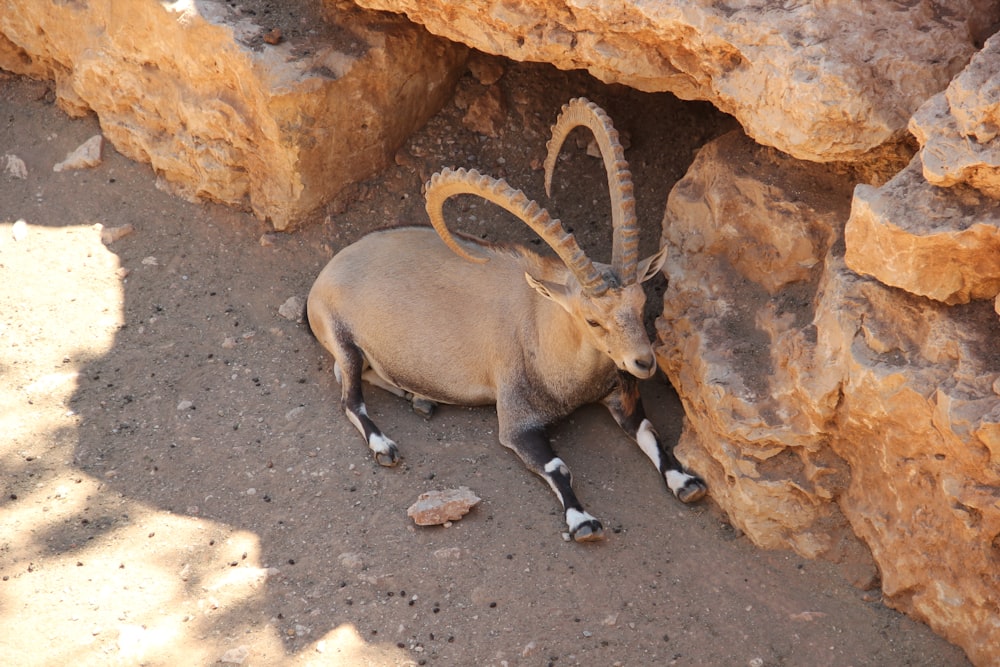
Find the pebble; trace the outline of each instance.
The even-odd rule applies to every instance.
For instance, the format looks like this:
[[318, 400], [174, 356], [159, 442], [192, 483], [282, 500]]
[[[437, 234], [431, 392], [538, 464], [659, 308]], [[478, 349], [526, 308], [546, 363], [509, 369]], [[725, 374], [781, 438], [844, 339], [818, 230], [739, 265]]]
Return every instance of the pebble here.
[[279, 307], [278, 312], [284, 318], [291, 321], [301, 321], [305, 312], [305, 302], [299, 296], [291, 296]]
[[106, 227], [100, 226], [101, 239], [104, 244], [108, 245], [136, 231], [134, 227], [131, 223], [114, 227]]
[[191, 409], [195, 406], [193, 402], [189, 400], [181, 400], [177, 405], [177, 410], [182, 411]]
[[12, 154], [5, 154], [3, 158], [4, 166], [4, 171], [14, 177], [22, 180], [27, 178], [27, 168], [23, 160], [17, 156]]
[[246, 661], [250, 654], [249, 646], [241, 645], [237, 647], [226, 651], [219, 660], [220, 662], [241, 665]]
[[99, 134], [93, 136], [68, 155], [63, 161], [54, 165], [53, 171], [58, 172], [68, 170], [95, 167], [101, 164], [101, 153], [103, 145], [103, 137]]
[[19, 242], [24, 240], [28, 234], [28, 227], [26, 221], [23, 219], [19, 219], [14, 224], [12, 228], [12, 236], [15, 241]]
[[408, 508], [407, 513], [417, 525], [425, 526], [430, 525], [440, 525], [460, 519], [482, 500], [467, 488], [463, 486], [456, 490], [434, 491], [422, 493], [415, 502]]
[[358, 571], [364, 568], [364, 562], [360, 554], [353, 552], [344, 552], [339, 555], [338, 559], [341, 565], [346, 569], [354, 571]]

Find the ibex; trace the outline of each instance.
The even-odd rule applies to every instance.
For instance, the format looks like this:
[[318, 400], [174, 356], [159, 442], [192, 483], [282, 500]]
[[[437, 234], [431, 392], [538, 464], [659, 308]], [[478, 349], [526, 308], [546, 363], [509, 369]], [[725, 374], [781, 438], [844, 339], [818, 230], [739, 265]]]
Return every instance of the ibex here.
[[[380, 431], [368, 415], [362, 393], [362, 379], [411, 400], [414, 408], [428, 417], [437, 403], [471, 406], [496, 404], [500, 442], [515, 452], [530, 470], [544, 479], [562, 502], [569, 533], [577, 542], [603, 538], [603, 524], [585, 510], [572, 489], [571, 472], [550, 446], [545, 427], [585, 404], [600, 401], [658, 469], [670, 490], [683, 502], [695, 502], [707, 493], [704, 481], [686, 470], [659, 438], [640, 403], [637, 378], [650, 378], [656, 371], [655, 358], [643, 324], [644, 293], [641, 284], [661, 270], [665, 250], [638, 262], [638, 229], [631, 176], [618, 135], [604, 110], [580, 97], [565, 105], [552, 130], [543, 170], [547, 195], [561, 146], [572, 129], [582, 125], [592, 131], [600, 147], [612, 192], [613, 244], [611, 265], [592, 262], [558, 220], [505, 182], [472, 171], [445, 169], [431, 177], [426, 187], [426, 208], [433, 227], [398, 227], [370, 233], [338, 253], [320, 273], [307, 299], [308, 321], [317, 338], [333, 356], [345, 414], [363, 436], [379, 465], [392, 466], [399, 461], [398, 445]], [[450, 232], [443, 218], [443, 202], [458, 194], [475, 194], [512, 212], [538, 234], [559, 257], [543, 256], [526, 247], [485, 242]]]

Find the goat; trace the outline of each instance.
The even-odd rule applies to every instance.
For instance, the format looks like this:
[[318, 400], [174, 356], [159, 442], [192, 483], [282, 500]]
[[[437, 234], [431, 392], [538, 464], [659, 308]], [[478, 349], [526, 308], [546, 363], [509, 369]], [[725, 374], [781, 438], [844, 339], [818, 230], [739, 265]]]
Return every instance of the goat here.
[[[496, 404], [500, 442], [515, 452], [530, 470], [545, 479], [561, 502], [569, 533], [577, 542], [603, 539], [602, 523], [583, 509], [573, 490], [570, 469], [552, 450], [545, 428], [585, 404], [602, 401], [622, 428], [654, 463], [668, 487], [683, 502], [695, 502], [707, 493], [704, 481], [684, 468], [657, 435], [640, 402], [637, 379], [652, 377], [657, 365], [642, 319], [645, 296], [641, 284], [661, 270], [666, 249], [638, 262], [638, 234], [631, 176], [622, 146], [606, 112], [582, 97], [565, 104], [552, 130], [544, 165], [546, 194], [550, 194], [555, 163], [566, 136], [578, 125], [591, 129], [600, 146], [612, 194], [613, 244], [611, 265], [592, 262], [558, 220], [505, 182], [473, 171], [445, 169], [431, 177], [426, 186], [426, 208], [433, 227], [400, 227], [371, 232], [335, 255], [317, 277], [308, 297], [306, 317], [319, 342], [333, 355], [345, 413], [364, 438], [379, 465], [394, 466], [399, 460], [398, 446], [369, 419], [362, 393], [362, 380], [409, 399], [416, 410], [429, 417], [437, 403], [471, 406]], [[554, 250], [558, 258], [539, 254], [523, 246], [494, 244], [451, 233], [443, 219], [444, 201], [459, 194], [478, 195], [518, 216]]]

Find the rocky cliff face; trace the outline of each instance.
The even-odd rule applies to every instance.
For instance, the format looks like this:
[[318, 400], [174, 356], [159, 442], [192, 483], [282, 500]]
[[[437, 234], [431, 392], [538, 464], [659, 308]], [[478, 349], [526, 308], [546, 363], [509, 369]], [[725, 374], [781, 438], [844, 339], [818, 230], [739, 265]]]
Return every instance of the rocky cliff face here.
[[986, 0], [963, 0], [948, 4], [947, 11], [939, 2], [795, 3], [751, 2], [726, 4], [708, 0], [683, 0], [679, 2], [518, 0], [358, 0], [363, 6], [403, 13], [432, 32], [483, 51], [520, 60], [550, 62], [563, 69], [586, 69], [603, 82], [620, 83], [645, 91], [670, 91], [684, 99], [707, 100], [736, 117], [753, 139], [802, 159], [818, 161], [858, 159], [875, 147], [904, 136], [908, 119], [924, 100], [943, 89], [974, 53], [977, 34], [989, 24]]
[[126, 156], [152, 165], [166, 187], [183, 196], [248, 207], [279, 229], [287, 228], [348, 185], [368, 177], [386, 165], [402, 142], [446, 101], [461, 70], [466, 48], [436, 37], [398, 17], [343, 7], [304, 19], [283, 32], [266, 30], [252, 16], [215, 1], [164, 3], [141, 0], [41, 3], [0, 1], [0, 68], [56, 80], [59, 105], [72, 114], [97, 113], [105, 136]]
[[[887, 602], [924, 620], [965, 649], [977, 664], [996, 664], [993, 648], [1000, 637], [996, 611], [1000, 596], [1000, 450], [996, 439], [1000, 425], [1000, 360], [995, 349], [1000, 323], [988, 300], [953, 307], [902, 291], [850, 270], [845, 260], [844, 223], [850, 214], [852, 177], [835, 168], [796, 160], [732, 133], [708, 145], [671, 193], [663, 225], [670, 280], [658, 326], [660, 362], [684, 401], [688, 421], [678, 454], [708, 478], [712, 494], [739, 527], [760, 546], [792, 548], [805, 555], [857, 562], [862, 543], [871, 551]], [[859, 586], [877, 585], [877, 575], [856, 566], [851, 573]]]

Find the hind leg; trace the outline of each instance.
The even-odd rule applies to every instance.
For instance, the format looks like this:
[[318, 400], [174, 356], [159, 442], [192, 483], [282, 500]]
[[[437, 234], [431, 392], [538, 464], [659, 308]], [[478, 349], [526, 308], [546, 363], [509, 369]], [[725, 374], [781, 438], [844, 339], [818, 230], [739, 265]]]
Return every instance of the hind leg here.
[[364, 353], [346, 336], [337, 335], [333, 352], [336, 360], [335, 373], [342, 389], [342, 406], [348, 418], [365, 439], [376, 461], [382, 466], [395, 466], [399, 460], [398, 446], [381, 432], [368, 415], [362, 392], [362, 377], [365, 367]]
[[[428, 420], [432, 416], [437, 404], [436, 402], [408, 391], [387, 380], [377, 373], [374, 369], [369, 367], [364, 370], [362, 374], [362, 380], [368, 383], [385, 390], [410, 402], [413, 410]], [[339, 368], [335, 365], [335, 374], [339, 373]], [[340, 374], [336, 375], [340, 382]]]

